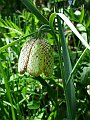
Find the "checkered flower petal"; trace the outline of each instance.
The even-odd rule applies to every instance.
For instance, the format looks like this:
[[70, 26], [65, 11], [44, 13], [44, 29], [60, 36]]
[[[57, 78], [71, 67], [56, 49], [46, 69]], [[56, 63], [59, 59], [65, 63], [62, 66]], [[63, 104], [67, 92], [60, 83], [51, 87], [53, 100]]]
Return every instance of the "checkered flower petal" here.
[[39, 39], [35, 40], [37, 39], [32, 40], [34, 39], [27, 41], [24, 45], [22, 49], [20, 54], [18, 66], [18, 70], [20, 73], [24, 73], [26, 71], [32, 75], [34, 76], [38, 76], [43, 73], [48, 77], [52, 75], [53, 71], [54, 62], [53, 51], [50, 44], [48, 43], [49, 42], [43, 39]]

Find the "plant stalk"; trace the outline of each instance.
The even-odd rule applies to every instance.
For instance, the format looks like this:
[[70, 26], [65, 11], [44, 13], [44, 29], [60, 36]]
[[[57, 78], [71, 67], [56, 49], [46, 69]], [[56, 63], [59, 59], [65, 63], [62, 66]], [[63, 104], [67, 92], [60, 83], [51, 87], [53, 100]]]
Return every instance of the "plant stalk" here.
[[70, 59], [67, 46], [66, 43], [63, 31], [61, 24], [61, 20], [60, 20], [59, 16], [57, 16], [58, 26], [59, 33], [61, 38], [62, 49], [63, 53], [64, 67], [65, 74], [63, 75], [65, 75], [65, 79], [63, 79], [63, 83], [65, 83], [63, 85], [65, 89], [64, 89], [66, 101], [67, 112], [67, 116], [68, 120], [75, 120], [75, 108], [76, 104], [75, 91], [74, 85], [72, 80], [70, 78], [70, 80], [67, 86], [66, 85], [68, 78], [72, 70], [71, 62]]

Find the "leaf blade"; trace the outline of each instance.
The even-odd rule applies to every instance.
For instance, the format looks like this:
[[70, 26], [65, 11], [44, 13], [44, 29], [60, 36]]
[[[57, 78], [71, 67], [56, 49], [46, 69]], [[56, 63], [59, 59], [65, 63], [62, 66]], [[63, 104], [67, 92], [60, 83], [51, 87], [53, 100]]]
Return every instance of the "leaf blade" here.
[[42, 15], [41, 14], [37, 8], [32, 4], [31, 0], [21, 0], [21, 1], [33, 14], [40, 20], [44, 23], [47, 24], [49, 24], [47, 19]]
[[90, 50], [90, 46], [89, 45], [80, 34], [75, 27], [67, 17], [62, 13], [55, 13], [60, 16], [64, 21], [70, 28], [74, 33], [80, 40], [84, 46]]

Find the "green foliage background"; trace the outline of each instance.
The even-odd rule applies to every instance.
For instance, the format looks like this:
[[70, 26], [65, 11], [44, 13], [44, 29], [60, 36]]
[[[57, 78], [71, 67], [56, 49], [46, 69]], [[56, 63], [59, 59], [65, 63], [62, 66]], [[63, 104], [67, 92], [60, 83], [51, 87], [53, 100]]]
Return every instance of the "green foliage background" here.
[[[71, 7], [68, 3], [68, 0], [51, 0], [47, 1], [41, 0], [31, 1], [41, 14], [45, 17], [45, 21], [42, 21], [43, 18], [38, 19], [33, 13], [33, 8], [31, 12], [25, 7], [21, 1], [17, 0], [11, 1], [13, 0], [0, 0], [0, 120], [57, 120], [67, 120], [67, 114], [66, 109], [67, 107], [65, 95], [65, 90], [62, 79], [63, 79], [64, 75], [62, 77], [62, 72], [64, 68], [63, 64], [64, 64], [62, 55], [63, 55], [61, 47], [61, 41], [59, 41], [59, 34], [56, 23], [54, 27], [54, 32], [59, 42], [59, 45], [56, 44], [55, 38], [49, 31], [50, 29], [48, 28], [47, 21], [52, 13], [56, 11], [61, 12], [63, 11], [66, 16], [68, 16], [78, 30], [84, 38], [89, 44], [90, 36], [90, 9], [89, 11], [90, 1], [88, 0], [73, 0]], [[66, 38], [66, 42], [68, 49], [71, 61], [72, 66], [73, 68], [78, 59], [79, 62], [73, 73], [73, 78], [75, 90], [76, 100], [76, 111], [75, 120], [89, 120], [90, 118], [90, 80], [90, 51], [85, 49], [79, 40], [72, 32], [67, 26], [66, 24], [62, 24], [64, 29], [64, 37]], [[54, 50], [54, 72], [52, 77], [47, 79], [40, 77], [34, 78], [36, 77], [31, 76], [27, 73], [20, 75], [17, 70], [18, 66], [18, 60], [21, 48], [26, 40], [30, 39], [30, 37], [38, 37], [38, 35], [44, 38], [48, 39]], [[60, 47], [61, 53], [58, 53], [58, 46]], [[59, 60], [61, 60], [61, 66]], [[89, 86], [89, 92], [87, 91]], [[39, 35], [38, 31], [40, 32]]]

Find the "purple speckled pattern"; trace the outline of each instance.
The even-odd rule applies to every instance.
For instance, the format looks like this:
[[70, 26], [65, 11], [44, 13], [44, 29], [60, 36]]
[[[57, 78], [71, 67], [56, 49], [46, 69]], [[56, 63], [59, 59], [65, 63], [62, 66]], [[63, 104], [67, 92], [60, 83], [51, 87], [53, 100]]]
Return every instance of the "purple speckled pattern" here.
[[51, 46], [48, 42], [47, 40], [43, 39], [39, 39], [35, 40], [37, 39], [32, 40], [34, 39], [30, 40], [26, 42], [21, 50], [21, 51], [18, 64], [18, 70], [20, 73], [24, 73], [26, 71], [32, 75], [34, 76], [38, 76], [43, 73], [44, 73], [44, 75], [48, 77], [52, 75], [53, 71], [54, 62], [53, 51]]

